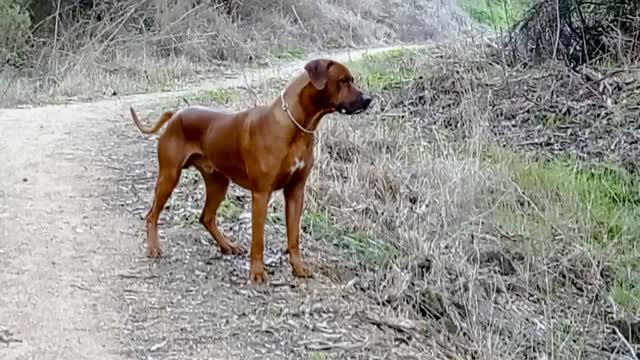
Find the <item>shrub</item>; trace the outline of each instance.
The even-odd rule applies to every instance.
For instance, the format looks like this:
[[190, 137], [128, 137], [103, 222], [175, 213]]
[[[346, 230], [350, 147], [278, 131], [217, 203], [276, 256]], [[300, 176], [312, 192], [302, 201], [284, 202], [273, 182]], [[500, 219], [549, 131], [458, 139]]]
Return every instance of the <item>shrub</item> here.
[[613, 0], [596, 2], [584, 0], [564, 0], [550, 1], [538, 0], [531, 8], [520, 23], [514, 29], [508, 43], [509, 50], [515, 55], [531, 62], [539, 62], [551, 58], [561, 59], [574, 66], [606, 59], [618, 63], [638, 62], [640, 58], [640, 6], [637, 0]]
[[29, 38], [29, 30], [31, 25], [31, 21], [23, 0], [0, 0], [0, 62], [4, 64], [16, 64], [19, 60], [24, 52]]

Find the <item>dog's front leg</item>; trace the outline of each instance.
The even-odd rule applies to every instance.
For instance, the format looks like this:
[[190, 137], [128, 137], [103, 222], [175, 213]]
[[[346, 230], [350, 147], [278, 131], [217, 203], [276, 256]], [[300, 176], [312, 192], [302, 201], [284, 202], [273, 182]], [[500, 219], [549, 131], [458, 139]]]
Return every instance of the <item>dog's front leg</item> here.
[[305, 179], [291, 184], [283, 190], [285, 201], [286, 222], [287, 236], [287, 250], [289, 254], [289, 261], [292, 268], [293, 275], [297, 277], [311, 277], [311, 269], [307, 267], [302, 260], [299, 248], [300, 226], [300, 222], [304, 201], [304, 195]]
[[266, 215], [269, 201], [271, 193], [266, 192], [264, 193], [252, 192], [252, 237], [250, 251], [250, 280], [255, 283], [262, 283], [267, 281], [267, 277], [265, 272], [263, 256], [264, 248], [264, 238]]

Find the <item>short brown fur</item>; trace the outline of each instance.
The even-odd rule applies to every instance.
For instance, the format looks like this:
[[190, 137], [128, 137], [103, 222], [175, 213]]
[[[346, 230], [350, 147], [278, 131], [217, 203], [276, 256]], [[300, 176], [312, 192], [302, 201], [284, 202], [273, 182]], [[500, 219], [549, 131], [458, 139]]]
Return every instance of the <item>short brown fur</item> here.
[[317, 59], [306, 64], [304, 72], [294, 78], [284, 90], [283, 95], [293, 119], [286, 113], [280, 95], [268, 105], [234, 113], [224, 113], [200, 107], [190, 106], [175, 113], [165, 112], [151, 128], [144, 128], [134, 110], [130, 108], [132, 118], [139, 130], [146, 134], [156, 133], [166, 123], [166, 130], [159, 136], [158, 145], [159, 174], [157, 178], [153, 203], [146, 217], [147, 235], [147, 256], [155, 258], [161, 255], [157, 226], [159, 215], [178, 182], [182, 169], [192, 166], [199, 170], [205, 180], [206, 198], [200, 221], [215, 240], [222, 253], [240, 255], [245, 251], [225, 238], [216, 224], [217, 209], [224, 198], [230, 181], [252, 192], [252, 237], [250, 249], [250, 280], [257, 283], [267, 281], [263, 262], [264, 230], [268, 202], [273, 191], [282, 190], [284, 195], [288, 253], [293, 275], [300, 277], [310, 276], [311, 272], [302, 260], [299, 249], [299, 228], [304, 198], [304, 188], [314, 161], [313, 149], [314, 135], [302, 131], [294, 124], [294, 120], [306, 130], [314, 131], [324, 115], [337, 111], [346, 114], [355, 114], [367, 109], [372, 100], [357, 88], [349, 71], [344, 65], [327, 59]]

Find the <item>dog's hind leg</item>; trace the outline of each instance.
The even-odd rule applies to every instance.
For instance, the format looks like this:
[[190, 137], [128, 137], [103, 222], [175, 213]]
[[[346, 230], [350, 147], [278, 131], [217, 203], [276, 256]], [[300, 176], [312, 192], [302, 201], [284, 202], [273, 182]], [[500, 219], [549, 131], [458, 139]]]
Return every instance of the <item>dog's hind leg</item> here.
[[215, 240], [222, 254], [228, 254], [239, 255], [243, 254], [242, 248], [226, 239], [218, 227], [216, 221], [216, 216], [219, 206], [224, 199], [228, 188], [229, 182], [228, 178], [219, 172], [209, 172], [199, 169], [205, 181], [206, 191], [206, 202], [200, 218], [200, 222], [208, 231]]
[[172, 152], [182, 147], [173, 147], [161, 141], [158, 145], [158, 152], [159, 174], [156, 182], [154, 198], [150, 209], [146, 216], [147, 238], [147, 249], [146, 253], [148, 257], [156, 258], [161, 256], [161, 252], [157, 229], [159, 216], [177, 184], [178, 184], [186, 156], [177, 152]]

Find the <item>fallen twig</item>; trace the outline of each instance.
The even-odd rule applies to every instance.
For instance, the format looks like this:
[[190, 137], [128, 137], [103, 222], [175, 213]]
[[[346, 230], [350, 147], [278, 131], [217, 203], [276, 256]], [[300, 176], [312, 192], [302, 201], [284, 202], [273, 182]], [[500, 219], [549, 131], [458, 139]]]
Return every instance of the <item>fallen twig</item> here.
[[149, 350], [150, 352], [154, 352], [164, 347], [168, 343], [168, 339], [165, 339], [165, 340], [159, 343], [153, 345]]
[[118, 274], [119, 277], [125, 279], [141, 279], [146, 280], [158, 278], [160, 277], [157, 275], [146, 275], [128, 274]]
[[369, 314], [360, 315], [360, 317], [364, 321], [380, 327], [383, 326], [405, 333], [412, 335], [415, 335], [419, 333], [418, 327], [414, 324], [407, 320], [387, 319], [377, 318]]
[[6, 329], [4, 330], [0, 330], [0, 342], [6, 344], [7, 346], [11, 344], [12, 343], [22, 343], [21, 339], [14, 338], [12, 332]]
[[323, 351], [335, 349], [340, 349], [349, 351], [363, 348], [368, 345], [368, 337], [366, 339], [360, 342], [356, 343], [346, 342], [332, 343], [320, 340], [315, 340], [303, 341], [299, 343], [309, 350], [318, 351]]

